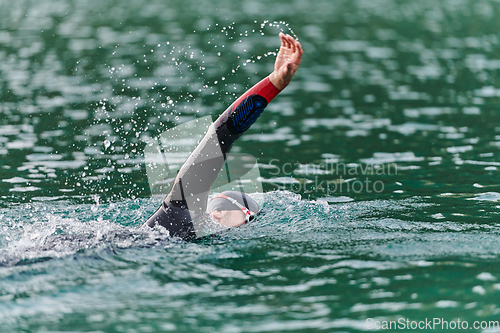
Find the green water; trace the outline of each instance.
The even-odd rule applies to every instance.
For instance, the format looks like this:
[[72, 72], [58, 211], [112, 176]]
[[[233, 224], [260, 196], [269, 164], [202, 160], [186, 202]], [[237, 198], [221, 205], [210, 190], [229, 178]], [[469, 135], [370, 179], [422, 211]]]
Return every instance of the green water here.
[[[181, 1], [1, 1], [0, 6], [0, 332], [354, 332], [372, 330], [374, 323], [442, 321], [433, 330], [451, 331], [458, 321], [472, 332], [500, 332], [494, 321], [500, 321], [499, 215], [500, 79], [500, 3], [493, 1], [451, 0], [402, 1], [390, 0], [350, 1]], [[257, 157], [265, 193], [253, 195], [264, 205], [264, 212], [255, 223], [200, 242], [186, 243], [171, 239], [161, 230], [146, 230], [139, 228], [159, 204], [151, 197], [142, 153], [147, 141], [178, 124], [209, 115], [216, 117], [233, 99], [271, 71], [280, 31], [297, 35], [306, 53], [293, 82], [269, 106], [254, 126], [236, 143], [233, 150]], [[402, 331], [395, 326], [384, 331]]]

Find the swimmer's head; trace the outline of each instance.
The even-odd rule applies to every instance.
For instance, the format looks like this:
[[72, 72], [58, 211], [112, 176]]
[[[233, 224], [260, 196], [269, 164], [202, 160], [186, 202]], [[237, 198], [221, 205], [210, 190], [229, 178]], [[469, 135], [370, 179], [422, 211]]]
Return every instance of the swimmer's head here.
[[259, 206], [256, 201], [251, 198], [247, 194], [236, 191], [226, 191], [211, 199], [207, 205], [207, 212], [219, 223], [228, 227], [240, 226], [241, 225], [252, 221], [259, 210]]

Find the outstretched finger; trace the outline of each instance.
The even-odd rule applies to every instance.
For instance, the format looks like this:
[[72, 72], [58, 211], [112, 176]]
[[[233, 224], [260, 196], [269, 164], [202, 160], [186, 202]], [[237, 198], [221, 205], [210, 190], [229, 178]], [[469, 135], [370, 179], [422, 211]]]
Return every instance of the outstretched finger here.
[[289, 43], [290, 43], [290, 49], [292, 50], [292, 54], [296, 52], [296, 49], [295, 40], [292, 36], [288, 35], [287, 35]]
[[283, 47], [281, 48], [285, 47], [286, 40], [285, 36], [286, 37], [284, 33], [280, 32], [279, 35], [281, 42], [281, 46], [279, 47]]
[[282, 45], [284, 49], [288, 49], [290, 47], [288, 37], [287, 39], [287, 35], [283, 34], [282, 37]]
[[281, 42], [281, 46], [284, 50], [285, 49], [289, 48], [289, 42], [286, 35], [284, 33], [280, 33]]
[[300, 42], [296, 41], [296, 57], [298, 60], [299, 62], [301, 59], [303, 54], [303, 50], [301, 45]]
[[300, 56], [304, 55], [303, 54], [303, 49], [300, 43], [300, 42], [297, 41], [297, 46]]

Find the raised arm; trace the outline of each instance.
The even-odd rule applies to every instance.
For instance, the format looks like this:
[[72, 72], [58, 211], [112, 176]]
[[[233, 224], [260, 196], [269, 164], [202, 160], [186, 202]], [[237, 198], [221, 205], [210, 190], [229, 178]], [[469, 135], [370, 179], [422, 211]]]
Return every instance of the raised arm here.
[[290, 36], [280, 32], [281, 46], [276, 59], [273, 72], [251, 88], [241, 96], [209, 127], [208, 132], [181, 167], [170, 189], [161, 206], [145, 223], [152, 228], [156, 224], [160, 224], [169, 230], [171, 235], [188, 240], [198, 237], [202, 232], [202, 226], [192, 221], [205, 212], [209, 192], [216, 179], [233, 144], [257, 119], [271, 100], [288, 85], [300, 64], [303, 51], [300, 43]]
[[[241, 96], [216, 120], [217, 127], [226, 122], [232, 134], [239, 134], [231, 141], [231, 145], [239, 136], [243, 132], [252, 125], [263, 110], [272, 99], [290, 83], [301, 62], [303, 51], [300, 43], [291, 36], [280, 32], [281, 45], [274, 64], [274, 71], [269, 75], [247, 91]], [[265, 98], [259, 102], [259, 96]], [[220, 140], [225, 142], [229, 142], [226, 140]], [[226, 145], [228, 150], [231, 148]]]

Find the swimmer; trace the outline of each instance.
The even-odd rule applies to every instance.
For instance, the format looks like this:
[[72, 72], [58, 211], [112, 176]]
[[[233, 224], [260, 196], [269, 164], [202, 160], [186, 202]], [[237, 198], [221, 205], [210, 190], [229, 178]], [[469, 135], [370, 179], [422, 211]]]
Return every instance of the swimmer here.
[[197, 225], [192, 222], [207, 213], [219, 224], [228, 227], [236, 227], [252, 221], [259, 210], [259, 205], [251, 197], [244, 193], [236, 191], [226, 191], [208, 201], [209, 192], [225, 162], [227, 156], [233, 144], [257, 119], [271, 100], [279, 94], [290, 82], [300, 64], [303, 52], [301, 44], [291, 36], [280, 33], [281, 45], [275, 61], [273, 72], [242, 95], [210, 126], [205, 136], [184, 163], [177, 174], [168, 193], [159, 208], [145, 223], [150, 227], [157, 225], [165, 227], [173, 237], [179, 237], [187, 241], [198, 238]]

